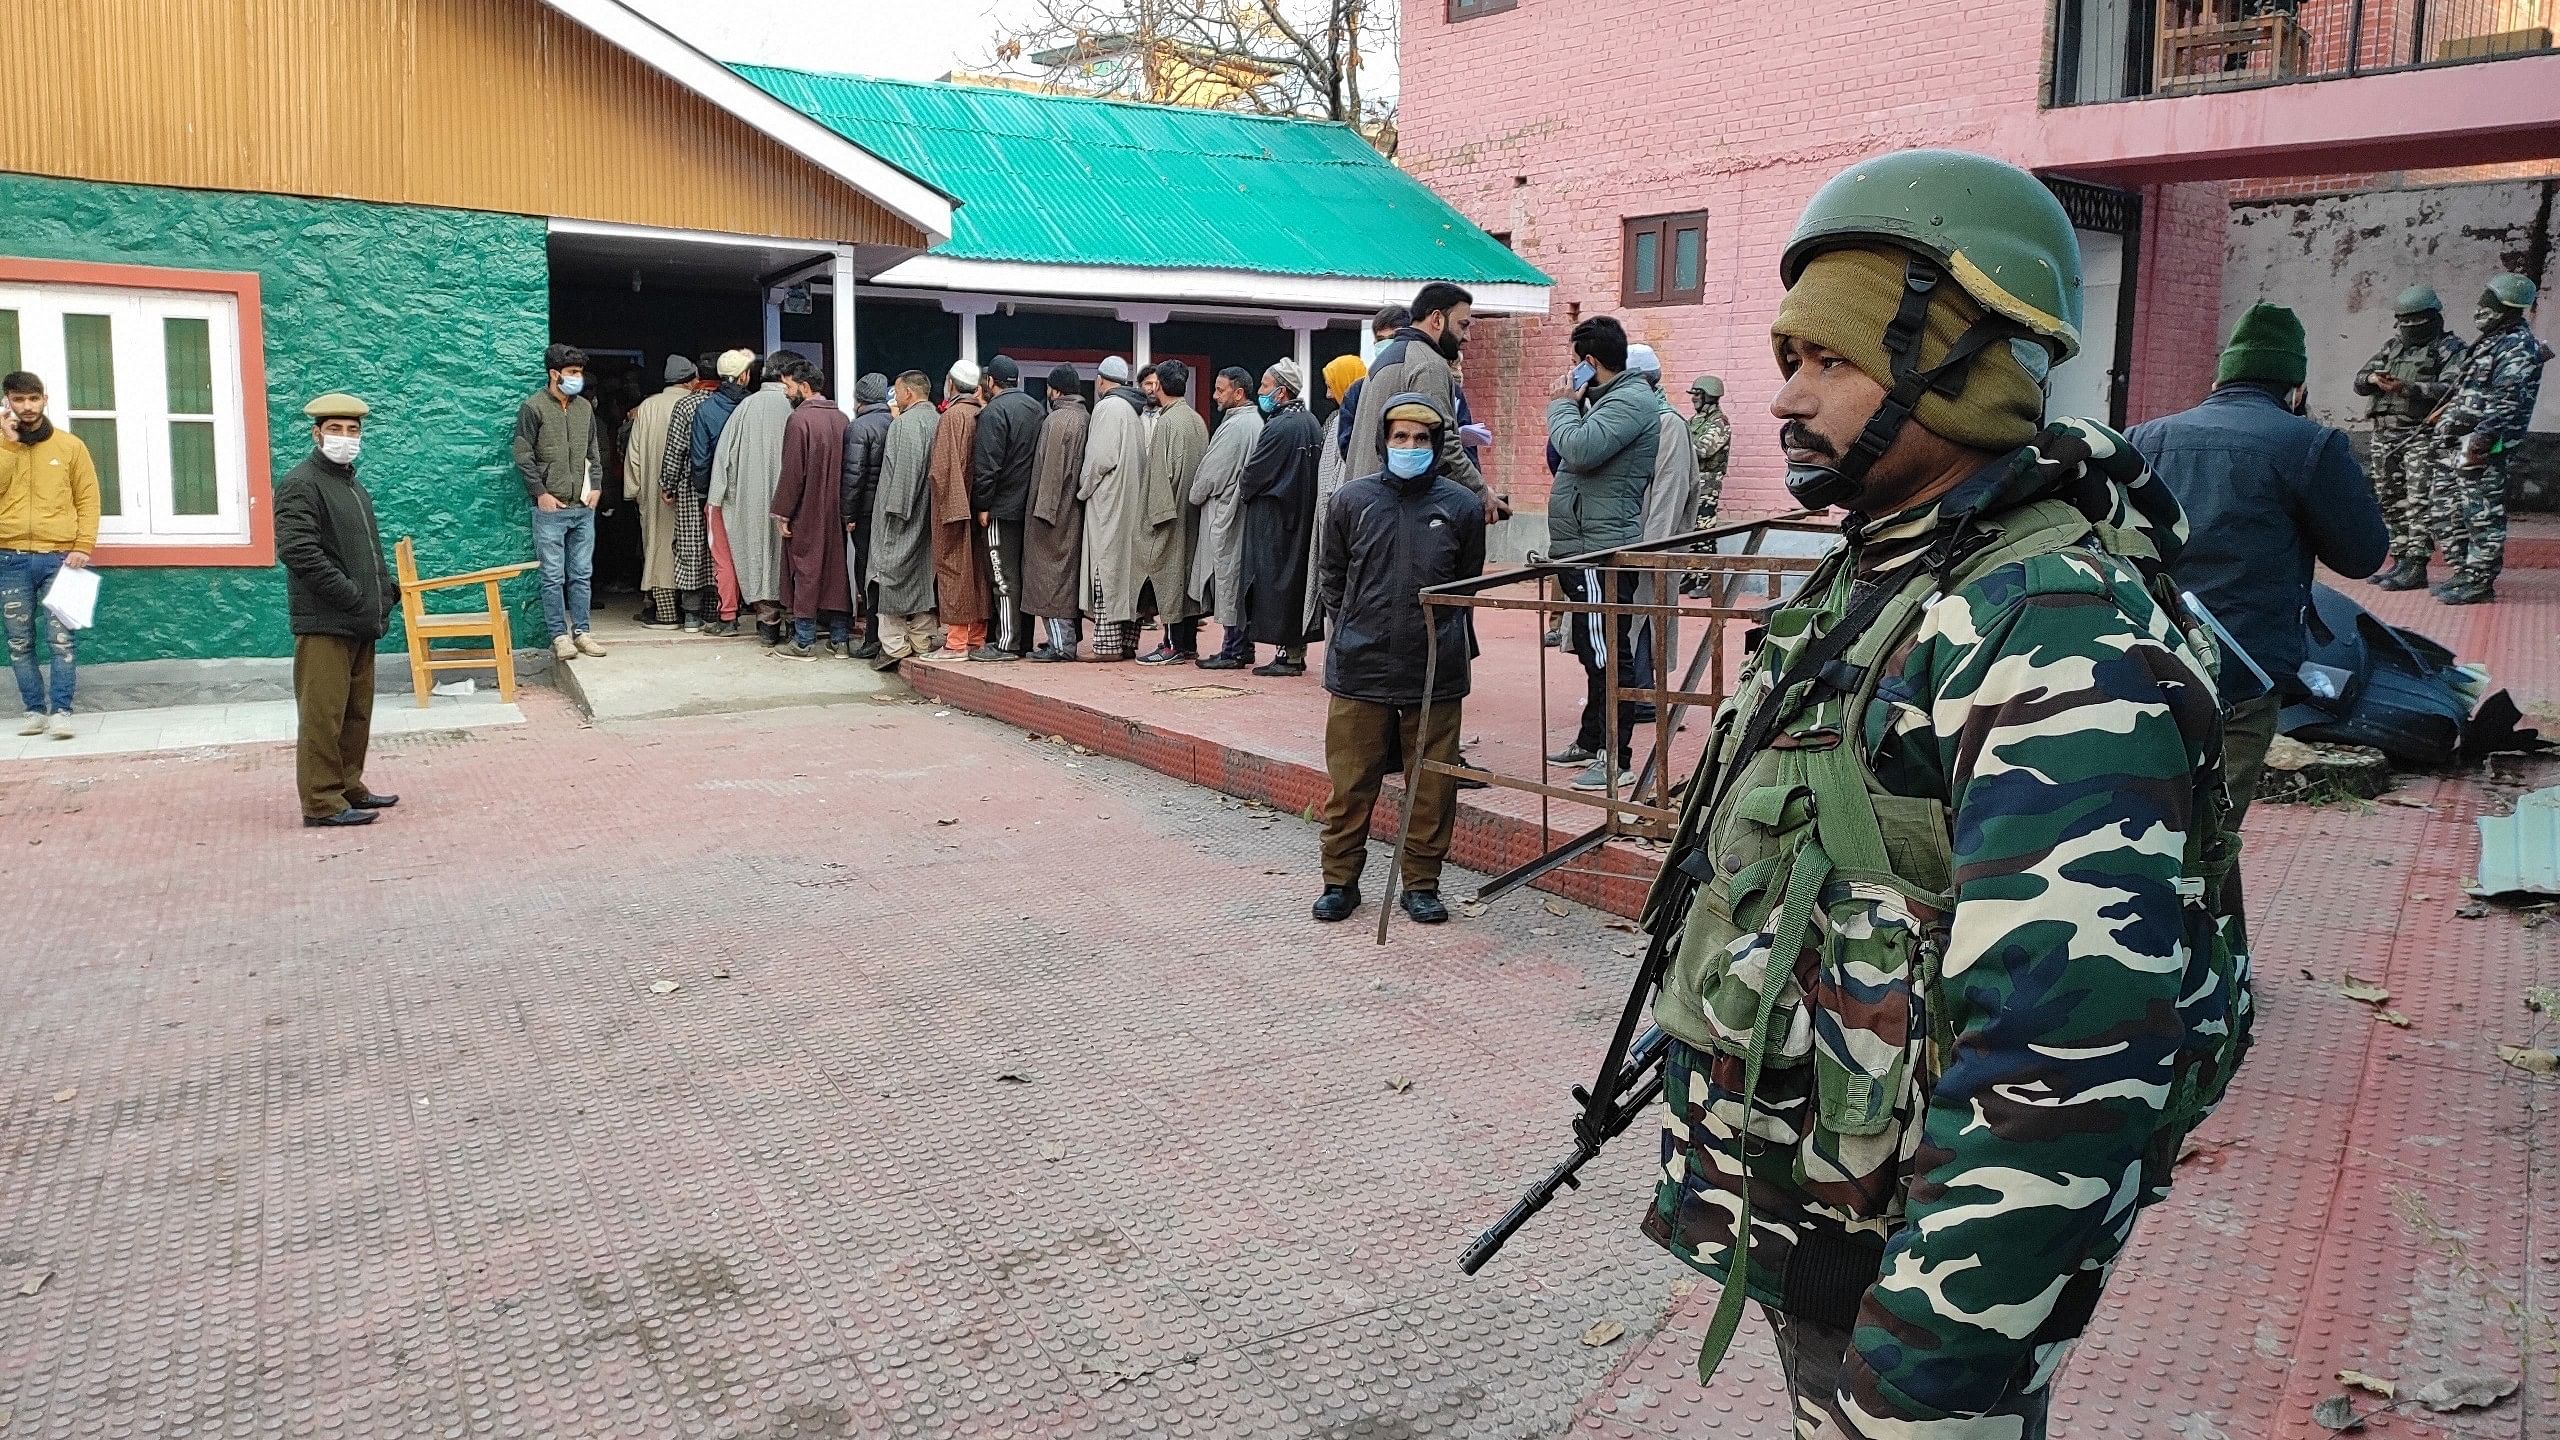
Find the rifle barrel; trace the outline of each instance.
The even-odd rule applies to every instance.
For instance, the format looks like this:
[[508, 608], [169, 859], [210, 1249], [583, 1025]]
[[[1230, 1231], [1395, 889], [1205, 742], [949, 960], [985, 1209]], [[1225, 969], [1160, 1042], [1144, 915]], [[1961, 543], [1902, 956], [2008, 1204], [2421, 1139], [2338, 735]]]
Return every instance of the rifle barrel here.
[[1511, 1237], [1552, 1200], [1559, 1189], [1576, 1184], [1575, 1174], [1597, 1153], [1596, 1149], [1577, 1147], [1573, 1154], [1511, 1207], [1497, 1223], [1482, 1233], [1465, 1251], [1460, 1260], [1462, 1274], [1474, 1275], [1499, 1252]]

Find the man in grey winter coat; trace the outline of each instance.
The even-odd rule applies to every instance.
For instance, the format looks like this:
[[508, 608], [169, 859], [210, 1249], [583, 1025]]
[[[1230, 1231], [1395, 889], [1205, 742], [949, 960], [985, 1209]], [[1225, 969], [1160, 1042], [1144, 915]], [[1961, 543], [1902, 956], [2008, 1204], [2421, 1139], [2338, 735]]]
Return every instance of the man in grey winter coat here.
[[[1560, 559], [1628, 545], [1643, 538], [1644, 495], [1653, 481], [1664, 407], [1660, 394], [1628, 368], [1629, 345], [1623, 327], [1613, 316], [1596, 316], [1579, 323], [1570, 336], [1576, 361], [1590, 367], [1589, 381], [1577, 386], [1570, 374], [1559, 384], [1548, 410], [1549, 438], [1561, 460], [1549, 501], [1550, 554]], [[1614, 738], [1608, 732], [1607, 665], [1616, 664], [1621, 694], [1644, 681], [1627, 617], [1576, 614], [1571, 643], [1586, 672], [1586, 699], [1574, 743], [1549, 757], [1553, 763], [1586, 765], [1572, 783], [1575, 789], [1595, 791], [1630, 788], [1633, 733], [1644, 711], [1636, 701], [1622, 698], [1616, 708]], [[1561, 587], [1572, 601], [1629, 604], [1635, 596], [1635, 576], [1617, 575], [1604, 585], [1597, 569], [1584, 569], [1561, 576]]]
[[1202, 669], [1237, 669], [1252, 663], [1242, 605], [1243, 533], [1239, 481], [1265, 422], [1256, 404], [1251, 374], [1238, 367], [1228, 367], [1217, 374], [1212, 397], [1221, 414], [1189, 490], [1189, 502], [1200, 511], [1200, 537], [1192, 558], [1189, 593], [1194, 611], [1214, 616], [1225, 629], [1219, 651], [1196, 662]]
[[[1384, 411], [1390, 398], [1414, 392], [1451, 417], [1457, 413], [1456, 386], [1450, 363], [1460, 354], [1472, 323], [1472, 295], [1454, 283], [1430, 282], [1417, 293], [1409, 322], [1395, 332], [1371, 361], [1351, 431], [1344, 474], [1353, 478], [1375, 474], [1383, 464]], [[1488, 491], [1475, 465], [1467, 455], [1453, 425], [1447, 428], [1443, 474], [1474, 492], [1485, 505], [1488, 524], [1508, 516], [1508, 506]]]

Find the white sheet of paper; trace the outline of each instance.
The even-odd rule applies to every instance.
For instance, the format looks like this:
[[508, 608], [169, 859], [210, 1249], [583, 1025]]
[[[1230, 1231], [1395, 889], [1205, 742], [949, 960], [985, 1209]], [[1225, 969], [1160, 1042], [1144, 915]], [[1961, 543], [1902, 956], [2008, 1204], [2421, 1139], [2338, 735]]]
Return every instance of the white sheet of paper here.
[[65, 628], [76, 631], [88, 629], [93, 623], [100, 581], [94, 569], [65, 565], [49, 584], [42, 599], [43, 606]]

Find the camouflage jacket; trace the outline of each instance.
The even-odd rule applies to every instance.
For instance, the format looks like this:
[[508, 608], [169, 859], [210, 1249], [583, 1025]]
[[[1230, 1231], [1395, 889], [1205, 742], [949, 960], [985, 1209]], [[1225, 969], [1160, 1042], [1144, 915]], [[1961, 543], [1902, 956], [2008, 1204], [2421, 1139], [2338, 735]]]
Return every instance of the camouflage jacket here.
[[[2134, 563], [2085, 542], [1998, 566], [1927, 602], [1913, 631], [1884, 657], [1872, 704], [1844, 726], [1864, 749], [1895, 883], [1842, 869], [1814, 904], [1814, 940], [1795, 961], [1744, 1153], [1743, 1068], [1724, 979], [1769, 967], [1772, 926], [1696, 947], [1712, 885], [1700, 888], [1654, 1014], [1673, 1040], [1666, 1069], [1665, 1168], [1645, 1229], [1692, 1266], [1721, 1277], [1732, 1260], [1737, 1190], [1748, 1181], [1752, 1212], [1751, 1298], [1784, 1310], [1823, 1275], [1848, 1276], [1855, 1335], [1837, 1399], [1840, 1412], [1895, 1435], [1975, 1436], [1974, 1417], [2029, 1386], [2085, 1324], [2133, 1224], [2180, 1044], [2183, 850], [2219, 724], [2212, 671], [2155, 603]], [[1850, 527], [1845, 554], [1776, 615], [1717, 731], [1722, 745], [1759, 690], [1871, 584], [1905, 578], [1955, 515], [1999, 516], [2066, 495], [2111, 495], [2111, 522], [2147, 538], [2162, 561], [2174, 559], [2185, 526], [2174, 502], [2124, 446], [2130, 478], [2088, 487], [2080, 470], [2023, 449], [1928, 508]], [[1718, 878], [1749, 870], [1720, 849], [1720, 814], [1703, 830]], [[1784, 825], [1792, 818], [1739, 792], [1723, 810]], [[1782, 728], [1779, 750], [1823, 743], [1802, 718]], [[1922, 854], [1939, 855], [1944, 875], [1910, 875]]]
[[1720, 504], [1721, 489], [1728, 465], [1731, 435], [1730, 422], [1719, 407], [1702, 414], [1693, 414], [1686, 421], [1699, 473], [1698, 512], [1701, 517], [1714, 515]]
[[2525, 436], [2537, 401], [2542, 370], [2549, 353], [2525, 322], [2519, 322], [2481, 336], [2473, 342], [2453, 375], [2453, 392], [2439, 426], [2439, 435], [2447, 439], [2476, 434], [2487, 437], [2498, 449], [2512, 447]]
[[[2457, 336], [2445, 331], [2423, 345], [2409, 345], [2396, 334], [2381, 347], [2358, 372], [2353, 385], [2357, 394], [2370, 397], [2369, 418], [2386, 427], [2410, 426], [2424, 420], [2451, 393], [2453, 376], [2465, 352], [2465, 343]], [[2402, 382], [2403, 389], [2394, 395], [2372, 387], [2367, 376], [2388, 375]]]

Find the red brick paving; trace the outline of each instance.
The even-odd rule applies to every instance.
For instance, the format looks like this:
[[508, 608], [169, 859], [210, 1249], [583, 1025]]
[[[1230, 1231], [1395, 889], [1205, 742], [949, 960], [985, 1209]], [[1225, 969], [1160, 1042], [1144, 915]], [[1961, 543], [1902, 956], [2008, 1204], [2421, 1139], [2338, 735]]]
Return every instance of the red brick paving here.
[[[412, 799], [369, 833], [299, 830], [283, 748], [49, 762], [0, 775], [0, 832], [17, 901], [0, 971], [0, 1434], [19, 1435], [1766, 1436], [1779, 1433], [1774, 1370], [1755, 1324], [1711, 1394], [1688, 1375], [1712, 1287], [1664, 1305], [1679, 1270], [1635, 1236], [1651, 1142], [1623, 1141], [1480, 1278], [1458, 1277], [1454, 1255], [1563, 1144], [1565, 1086], [1585, 1077], [1624, 975], [1623, 934], [1518, 898], [1439, 930], [1312, 926], [1313, 827], [979, 719], [900, 705], [579, 727], [554, 696], [531, 694], [526, 728], [388, 743], [375, 778]], [[2434, 810], [2263, 807], [2247, 856], [2262, 948], [2260, 1046], [2169, 1205], [2145, 1220], [2106, 1307], [2060, 1383], [2059, 1435], [2301, 1437], [2339, 1367], [2419, 1382], [2459, 1370], [2525, 1371], [2527, 1396], [2456, 1420], [2385, 1417], [2383, 1435], [2560, 1435], [2553, 1358], [2498, 1297], [2553, 1307], [2556, 1083], [2497, 1065], [2491, 1046], [2553, 1033], [2520, 1005], [2526, 985], [2560, 983], [2553, 931], [2452, 916], [2485, 784], [2430, 780], [2407, 791]], [[2406, 1031], [2329, 991], [2345, 969], [2389, 985]], [[1630, 1328], [1606, 1350], [1577, 1339], [1603, 1318]]]

